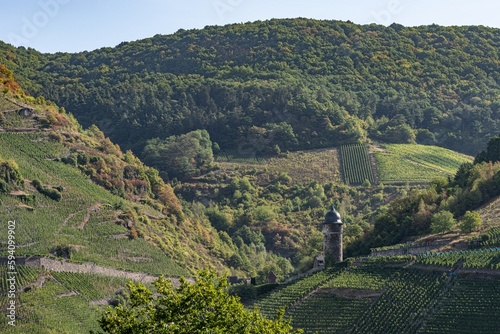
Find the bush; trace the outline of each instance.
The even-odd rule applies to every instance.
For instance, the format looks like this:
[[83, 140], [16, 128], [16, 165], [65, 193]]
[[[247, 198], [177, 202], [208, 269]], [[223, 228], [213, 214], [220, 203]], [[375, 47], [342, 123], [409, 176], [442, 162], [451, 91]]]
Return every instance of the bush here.
[[79, 152], [77, 156], [77, 161], [78, 165], [85, 165], [89, 163], [90, 159], [90, 157], [84, 152]]
[[258, 310], [246, 310], [237, 297], [229, 295], [227, 277], [218, 277], [214, 274], [206, 271], [200, 272], [193, 284], [181, 277], [180, 286], [176, 287], [168, 280], [162, 277], [153, 283], [156, 291], [150, 289], [141, 283], [131, 283], [127, 285], [130, 297], [130, 301], [126, 305], [121, 304], [115, 308], [108, 308], [99, 321], [101, 328], [108, 333], [189, 333], [267, 333], [271, 334], [299, 333], [303, 331], [294, 331], [290, 323], [291, 319], [285, 320], [281, 311], [274, 320], [269, 320], [260, 314]]
[[218, 230], [222, 230], [227, 231], [232, 227], [233, 223], [231, 217], [227, 213], [222, 211], [217, 207], [213, 207], [206, 209], [205, 213], [207, 216], [212, 226]]
[[59, 201], [61, 200], [62, 196], [62, 195], [58, 190], [51, 188], [44, 188], [43, 191], [40, 191], [41, 193], [54, 200]]
[[62, 192], [64, 189], [64, 187], [60, 185], [56, 186], [54, 186], [51, 188], [58, 190], [60, 192]]
[[[31, 182], [33, 186], [37, 189], [37, 191], [46, 196], [54, 200], [59, 201], [61, 200], [62, 196], [60, 192], [56, 189], [52, 188], [48, 188], [42, 185], [42, 183], [38, 180], [36, 179]], [[59, 189], [62, 189], [61, 185]]]
[[19, 170], [19, 166], [17, 164], [14, 160], [9, 160], [5, 161], [0, 158], [0, 180], [2, 180], [6, 183], [11, 185], [15, 185], [23, 187], [24, 185], [24, 179], [22, 175]]
[[61, 158], [61, 161], [66, 164], [73, 166], [77, 166], [77, 159], [73, 154], [66, 157]]
[[73, 247], [66, 245], [59, 245], [55, 247], [51, 250], [51, 252], [52, 254], [58, 257], [69, 259], [71, 259], [72, 253], [74, 251]]
[[307, 207], [312, 208], [319, 208], [324, 206], [322, 199], [317, 196], [312, 196], [307, 202]]
[[49, 132], [49, 140], [54, 141], [60, 143], [62, 143], [64, 141], [64, 137], [59, 133], [55, 132], [51, 132], [50, 134]]
[[8, 193], [10, 191], [10, 187], [9, 184], [2, 180], [0, 180], [0, 193]]
[[39, 187], [42, 187], [42, 185], [40, 181], [36, 179], [33, 179], [35, 180], [31, 180], [33, 181], [31, 182], [34, 187], [38, 190]]

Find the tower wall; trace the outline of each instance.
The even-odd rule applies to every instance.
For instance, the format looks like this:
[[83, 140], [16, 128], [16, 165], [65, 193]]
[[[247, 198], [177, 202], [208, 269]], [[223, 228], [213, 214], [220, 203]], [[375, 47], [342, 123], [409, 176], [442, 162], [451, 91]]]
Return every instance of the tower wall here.
[[323, 248], [325, 259], [325, 265], [329, 266], [343, 261], [343, 246], [342, 241], [343, 227], [343, 223], [325, 223], [323, 228], [324, 240]]

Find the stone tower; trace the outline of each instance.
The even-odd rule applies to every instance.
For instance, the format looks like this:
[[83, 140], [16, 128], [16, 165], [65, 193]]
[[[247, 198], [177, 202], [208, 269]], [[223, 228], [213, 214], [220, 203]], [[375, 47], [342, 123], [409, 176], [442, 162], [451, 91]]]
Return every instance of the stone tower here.
[[323, 231], [324, 237], [323, 248], [326, 268], [334, 264], [343, 261], [343, 245], [342, 241], [343, 233], [343, 224], [341, 220], [340, 214], [336, 210], [332, 205], [332, 209], [325, 215], [323, 226]]

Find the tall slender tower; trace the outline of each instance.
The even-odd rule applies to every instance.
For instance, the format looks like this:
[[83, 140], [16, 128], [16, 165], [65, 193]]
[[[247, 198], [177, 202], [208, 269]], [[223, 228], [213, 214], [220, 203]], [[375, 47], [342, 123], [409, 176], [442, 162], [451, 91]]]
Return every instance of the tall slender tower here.
[[342, 241], [343, 233], [343, 224], [340, 215], [332, 205], [332, 209], [325, 215], [323, 226], [323, 230], [324, 238], [323, 248], [325, 259], [325, 263], [326, 267], [331, 266], [336, 263], [343, 261], [343, 245]]

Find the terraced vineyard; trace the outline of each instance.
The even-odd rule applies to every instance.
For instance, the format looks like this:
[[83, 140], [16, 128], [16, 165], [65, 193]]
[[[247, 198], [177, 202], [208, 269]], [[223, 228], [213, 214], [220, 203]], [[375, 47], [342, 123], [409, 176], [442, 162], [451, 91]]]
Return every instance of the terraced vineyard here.
[[[404, 258], [387, 258], [368, 259], [348, 268], [336, 271], [330, 270], [318, 273], [303, 280], [287, 286], [269, 295], [255, 305], [265, 305], [266, 314], [274, 315], [279, 307], [287, 307], [286, 315], [292, 317], [292, 323], [295, 328], [303, 328], [306, 333], [368, 333], [372, 334], [401, 333], [498, 333], [500, 329], [497, 319], [500, 315], [500, 301], [499, 279], [494, 276], [483, 279], [436, 271], [393, 266]], [[475, 255], [488, 253], [485, 249], [484, 252], [468, 252]]]
[[427, 183], [436, 178], [455, 174], [461, 164], [473, 161], [471, 157], [446, 149], [434, 146], [410, 144], [386, 144], [381, 147], [372, 147], [377, 164], [373, 167], [368, 148], [365, 144], [356, 144], [354, 145], [345, 145], [337, 149], [327, 149], [291, 152], [282, 157], [271, 158], [267, 160], [244, 159], [217, 157], [218, 165], [226, 173], [230, 174], [232, 169], [244, 169], [265, 170], [270, 173], [287, 173], [296, 182], [307, 184], [313, 181], [324, 182], [339, 181], [343, 178], [344, 182], [353, 185], [360, 185], [366, 180], [373, 184], [377, 181], [374, 173], [374, 167], [379, 174], [379, 182], [388, 183], [403, 183], [408, 182]]
[[[17, 314], [16, 327], [7, 327], [5, 312], [0, 312], [0, 333], [30, 333], [49, 332], [88, 333], [88, 329], [99, 330], [97, 320], [107, 302], [99, 299], [108, 298], [112, 299], [118, 290], [124, 289], [128, 280], [120, 278], [114, 278], [100, 275], [75, 273], [55, 272], [46, 272], [42, 270], [24, 266], [17, 266], [16, 285], [18, 290], [16, 294]], [[0, 298], [0, 309], [5, 309], [8, 301], [5, 284], [7, 276], [6, 265], [1, 265], [0, 274], [2, 284]]]
[[381, 151], [375, 152], [380, 177], [380, 181], [385, 183], [398, 182], [429, 182], [436, 178], [455, 174], [461, 164], [465, 162], [471, 162], [472, 158], [468, 156], [446, 149], [434, 146], [419, 145], [411, 144], [384, 144]]
[[469, 248], [479, 248], [495, 246], [500, 246], [500, 226], [497, 226], [483, 233], [477, 237], [469, 241]]
[[364, 334], [368, 333], [379, 334], [385, 334], [416, 333], [426, 316], [426, 313], [436, 305], [442, 292], [447, 284], [446, 275], [438, 273], [401, 270], [397, 276], [389, 283], [385, 292], [370, 308], [360, 319], [355, 325], [352, 334], [357, 333]]
[[[36, 281], [41, 273], [41, 270], [29, 267], [23, 266], [17, 266], [16, 269], [17, 274], [15, 275], [16, 279], [16, 288], [21, 289], [32, 283]], [[0, 296], [1, 298], [0, 302], [2, 305], [5, 300], [8, 289], [7, 278], [11, 277], [13, 276], [7, 275], [7, 266], [4, 264], [0, 264]]]
[[124, 288], [129, 280], [124, 278], [119, 278], [93, 274], [74, 273], [64, 272], [52, 272], [51, 275], [55, 280], [69, 290], [77, 293], [85, 299], [89, 301], [101, 299], [114, 295], [117, 290]]
[[378, 266], [367, 265], [362, 267], [355, 267], [340, 272], [321, 285], [317, 291], [303, 300], [286, 313], [292, 317], [292, 325], [297, 328], [303, 328], [306, 333], [329, 333], [344, 332], [364, 314], [373, 302], [382, 294], [382, 290], [389, 282], [395, 270]]
[[[20, 204], [19, 199], [5, 194], [0, 194], [2, 205], [0, 209], [0, 220], [16, 219], [16, 228], [17, 255], [45, 255], [60, 245], [73, 245], [72, 260], [80, 262], [94, 262], [102, 265], [137, 271], [174, 276], [186, 275], [186, 271], [180, 267], [163, 252], [143, 239], [132, 240], [127, 237], [128, 231], [126, 227], [115, 224], [116, 215], [120, 213], [112, 207], [117, 203], [120, 203], [123, 199], [88, 181], [86, 177], [75, 168], [52, 159], [62, 154], [64, 147], [46, 139], [46, 133], [0, 133], [0, 144], [3, 158], [12, 158], [18, 163], [23, 176], [29, 180], [39, 179], [44, 184], [63, 186], [61, 201], [55, 201], [45, 196], [36, 196], [35, 210], [28, 210]], [[145, 212], [151, 211], [151, 208], [137, 204]], [[0, 241], [0, 249], [5, 248], [5, 241]], [[36, 194], [28, 185], [26, 192]], [[87, 214], [89, 219], [84, 219]]]
[[0, 319], [0, 332], [5, 333], [17, 333], [21, 334], [32, 333], [87, 333], [91, 329], [95, 331], [100, 330], [97, 321], [102, 310], [102, 306], [90, 306], [88, 301], [80, 295], [73, 293], [57, 282], [52, 279], [46, 279], [42, 287], [18, 294], [18, 302], [19, 307], [16, 310], [16, 327], [8, 326], [4, 312], [1, 312]]
[[442, 305], [433, 315], [424, 327], [419, 333], [424, 334], [448, 334], [491, 333], [498, 333], [500, 330], [498, 319], [500, 319], [500, 292], [499, 288], [500, 281], [497, 279], [479, 280], [465, 279], [458, 279], [454, 285], [453, 289], [449, 290], [444, 297]]
[[304, 333], [341, 333], [346, 331], [350, 326], [354, 322], [364, 313], [372, 301], [368, 298], [362, 299], [351, 299], [338, 296], [330, 293], [319, 291], [308, 298], [295, 308], [287, 313], [292, 319], [292, 325], [296, 328], [300, 328], [304, 329]]
[[259, 308], [262, 313], [270, 317], [274, 317], [277, 311], [281, 308], [287, 309], [302, 298], [333, 277], [339, 274], [339, 271], [335, 269], [328, 269], [313, 274], [307, 277], [271, 293], [262, 299], [254, 303], [253, 307]]
[[485, 249], [460, 251], [455, 251], [431, 253], [426, 253], [419, 255], [415, 263], [427, 265], [434, 265], [448, 267], [452, 267], [460, 261], [464, 268], [500, 269], [500, 248], [489, 248]]
[[345, 145], [340, 148], [340, 152], [342, 159], [342, 166], [345, 184], [360, 185], [367, 180], [371, 183], [373, 183], [375, 179], [371, 164], [367, 146], [363, 144], [359, 144], [355, 145]]

